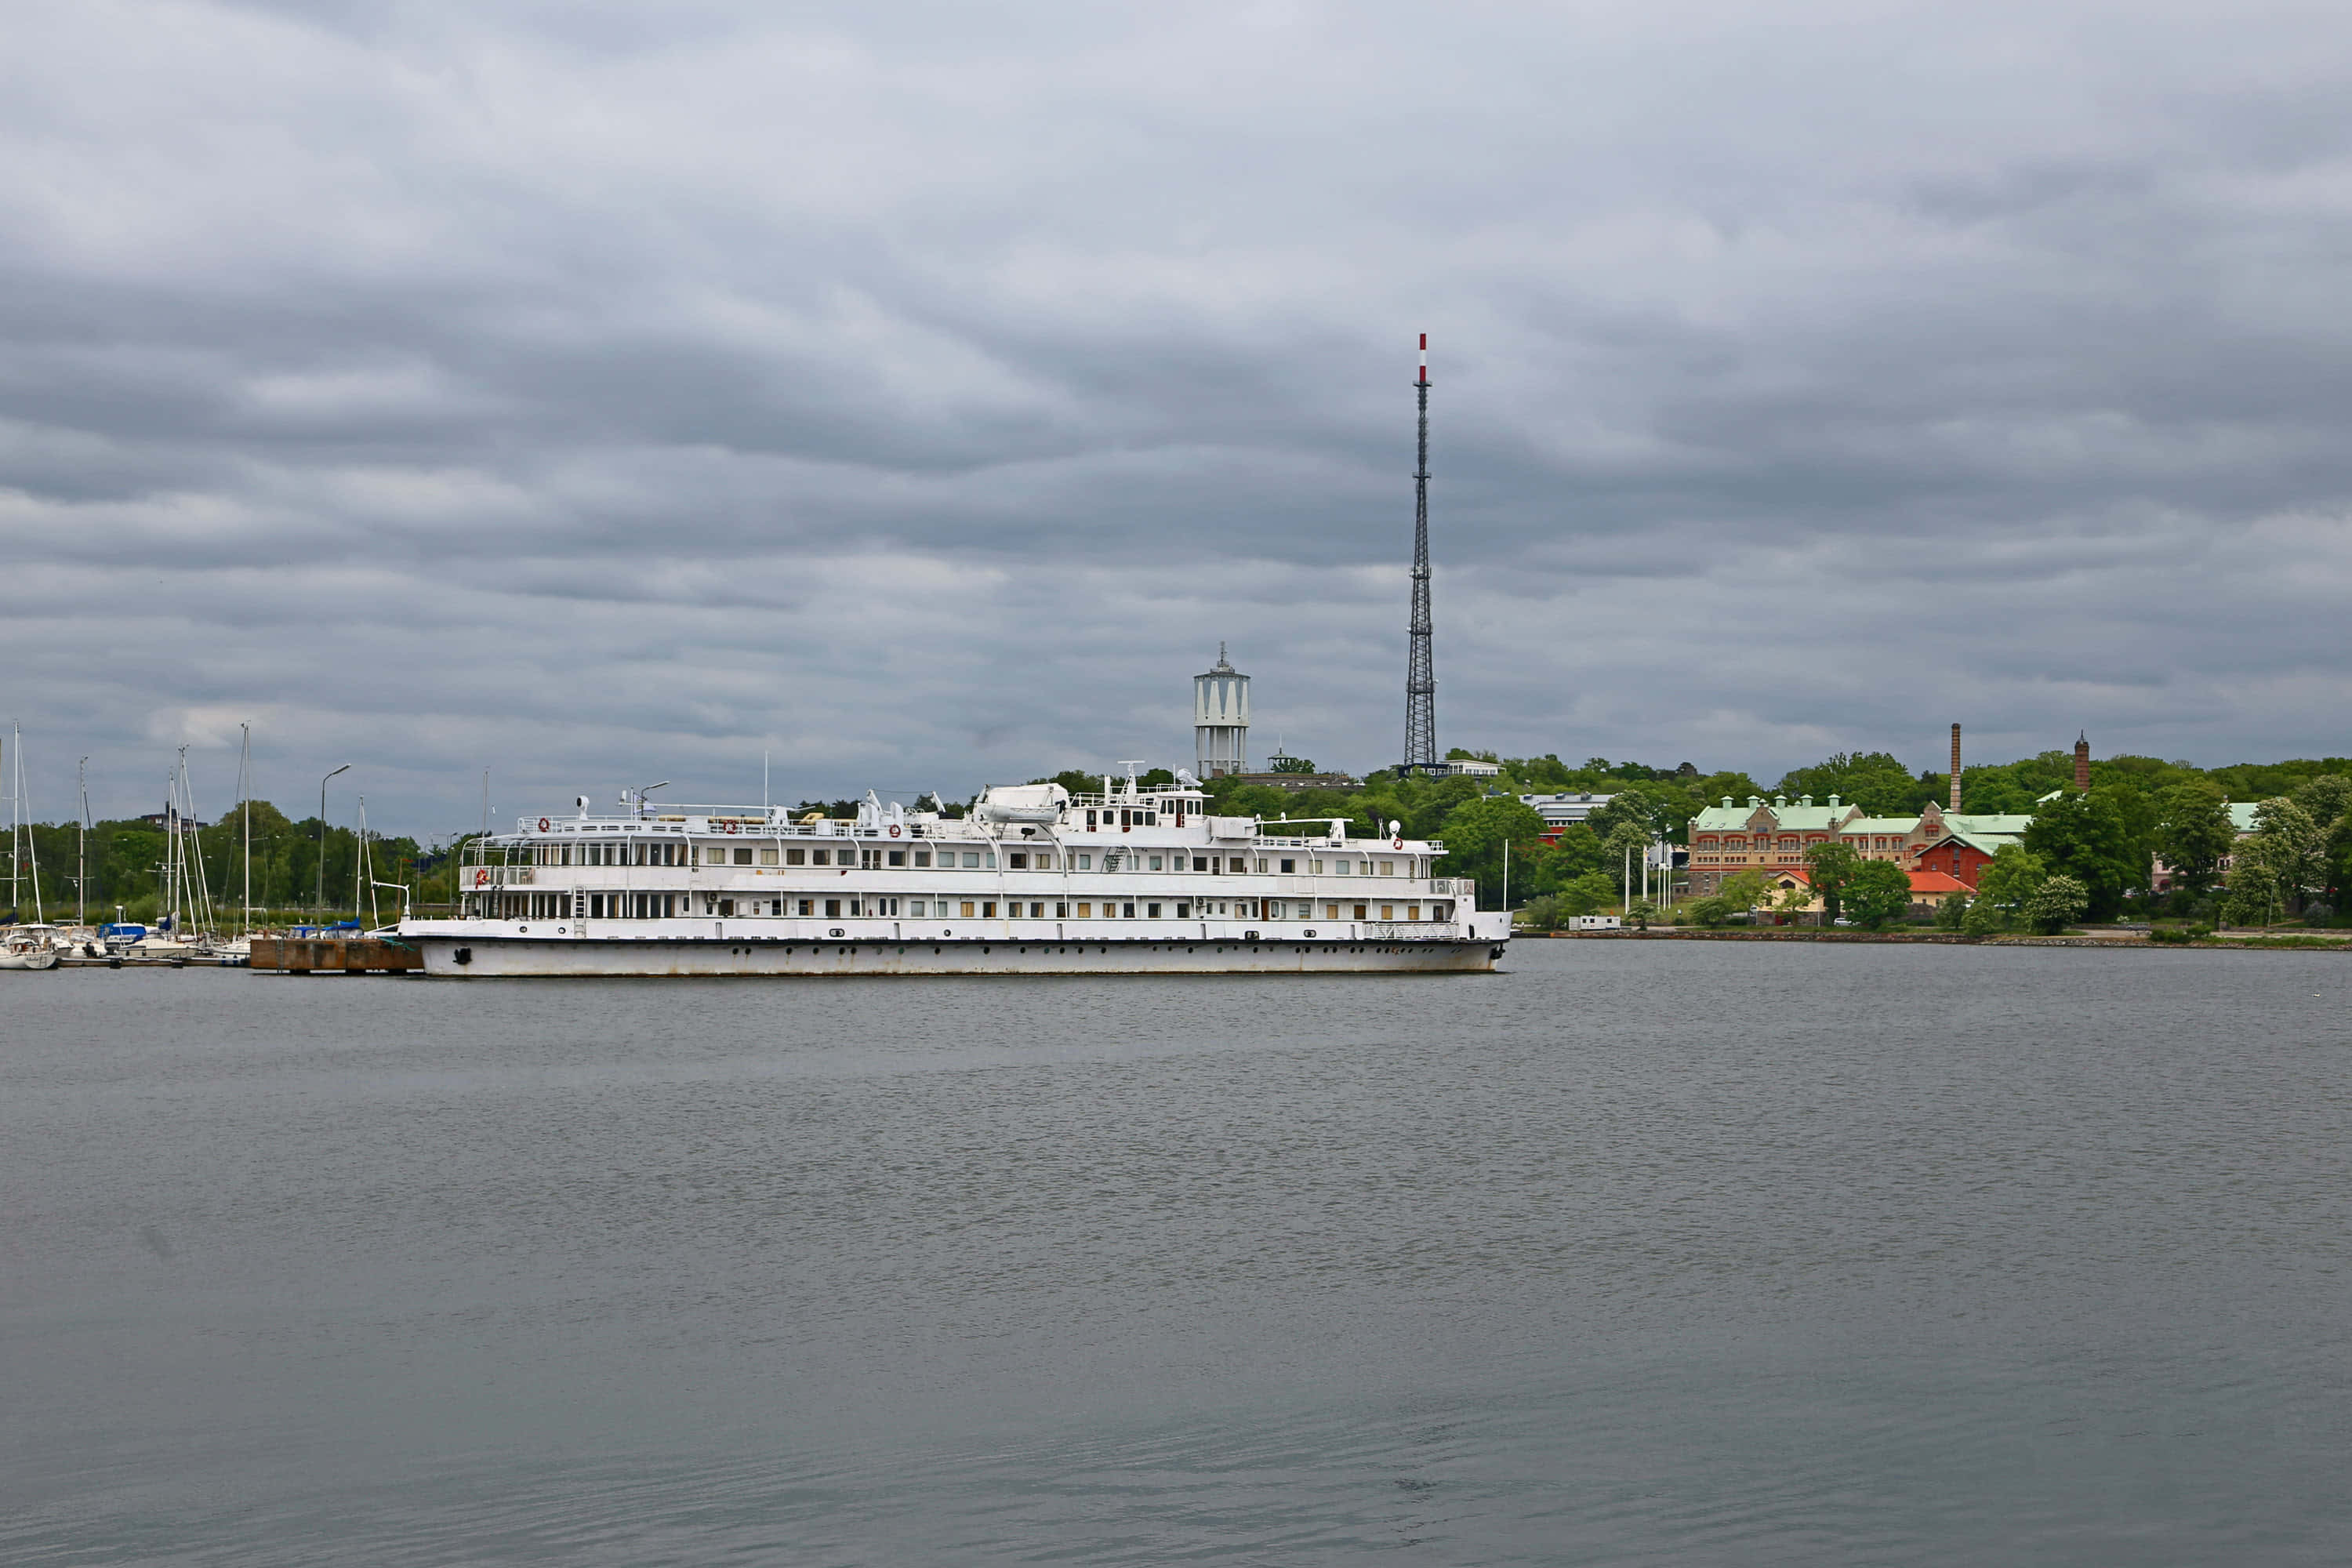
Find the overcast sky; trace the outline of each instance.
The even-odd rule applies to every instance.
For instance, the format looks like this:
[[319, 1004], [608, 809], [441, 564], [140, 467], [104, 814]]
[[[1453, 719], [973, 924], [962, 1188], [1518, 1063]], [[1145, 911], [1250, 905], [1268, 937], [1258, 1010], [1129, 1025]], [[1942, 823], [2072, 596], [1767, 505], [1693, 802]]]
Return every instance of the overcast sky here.
[[1849, 748], [1937, 767], [1955, 719], [1986, 762], [2072, 743], [2216, 763], [2352, 752], [2345, 604], [2352, 566], [2352, 25], [2339, 5], [1242, 5], [146, 4], [16, 7], [0, 61], [0, 650], [42, 817], [69, 816], [75, 758], [89, 752], [99, 813], [152, 809], [184, 742], [207, 812], [232, 796], [238, 721], [253, 721], [262, 793], [301, 814], [340, 762], [332, 815], [430, 836], [475, 823], [484, 767], [502, 818], [664, 778], [677, 799], [758, 799], [765, 750], [777, 797], [947, 791], [1124, 757], [1190, 761], [1190, 682], [1223, 640], [1255, 681], [1255, 743], [1360, 770], [1401, 752], [1416, 332], [1431, 333], [1439, 743], [1778, 772]]

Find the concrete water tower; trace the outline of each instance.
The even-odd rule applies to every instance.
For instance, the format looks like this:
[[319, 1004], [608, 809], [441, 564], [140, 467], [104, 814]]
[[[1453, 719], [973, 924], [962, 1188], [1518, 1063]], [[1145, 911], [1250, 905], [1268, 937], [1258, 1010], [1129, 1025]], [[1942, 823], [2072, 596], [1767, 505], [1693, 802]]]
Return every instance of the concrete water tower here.
[[1235, 670], [1228, 661], [1224, 644], [1221, 642], [1218, 661], [1212, 669], [1195, 677], [1196, 773], [1202, 780], [1247, 771], [1247, 731], [1249, 724], [1249, 677]]

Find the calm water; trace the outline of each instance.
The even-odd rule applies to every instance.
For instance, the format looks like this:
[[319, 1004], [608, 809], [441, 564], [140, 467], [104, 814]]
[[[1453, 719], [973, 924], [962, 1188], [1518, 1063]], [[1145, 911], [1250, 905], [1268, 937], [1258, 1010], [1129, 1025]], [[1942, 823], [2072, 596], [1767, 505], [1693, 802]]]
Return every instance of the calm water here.
[[92, 972], [0, 975], [0, 1559], [14, 1563], [2339, 1563], [2352, 1556], [2351, 1037], [2344, 959], [2326, 956], [1526, 942], [1503, 975], [1429, 979], [481, 983]]

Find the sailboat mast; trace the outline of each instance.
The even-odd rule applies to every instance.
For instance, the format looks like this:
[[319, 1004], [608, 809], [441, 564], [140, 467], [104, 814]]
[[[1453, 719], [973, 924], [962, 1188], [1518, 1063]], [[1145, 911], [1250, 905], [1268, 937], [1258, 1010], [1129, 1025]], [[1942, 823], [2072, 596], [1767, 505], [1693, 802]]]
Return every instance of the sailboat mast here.
[[77, 926], [86, 925], [86, 847], [89, 816], [87, 790], [87, 755], [78, 762], [78, 791], [79, 812], [77, 826]]
[[240, 934], [250, 935], [252, 922], [250, 837], [250, 723], [240, 723], [242, 735], [238, 788], [242, 825], [243, 887]]
[[11, 920], [15, 919], [20, 909], [18, 884], [21, 850], [17, 794], [16, 781], [20, 765], [18, 759], [20, 736], [16, 725], [11, 723], [11, 739], [4, 766], [0, 766], [0, 784], [7, 788], [10, 811], [10, 847], [9, 869]]

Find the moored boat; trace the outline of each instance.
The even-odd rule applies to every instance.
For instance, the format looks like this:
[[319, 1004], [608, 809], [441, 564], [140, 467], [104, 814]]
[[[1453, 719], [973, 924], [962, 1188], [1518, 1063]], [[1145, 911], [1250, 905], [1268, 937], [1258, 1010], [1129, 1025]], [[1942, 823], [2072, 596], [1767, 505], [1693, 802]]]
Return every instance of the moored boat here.
[[1189, 775], [1163, 787], [1142, 786], [1130, 776], [1079, 796], [1055, 784], [992, 787], [961, 818], [884, 804], [870, 793], [855, 817], [793, 821], [781, 807], [673, 806], [656, 814], [633, 796], [621, 816], [539, 816], [467, 847], [454, 917], [402, 919], [395, 934], [420, 951], [427, 975], [683, 975], [1462, 973], [1492, 971], [1507, 949], [1507, 917], [1477, 909], [1474, 882], [1433, 874], [1444, 844], [1407, 837], [1394, 822], [1378, 837], [1350, 836], [1347, 820], [1293, 821], [1219, 815]]

